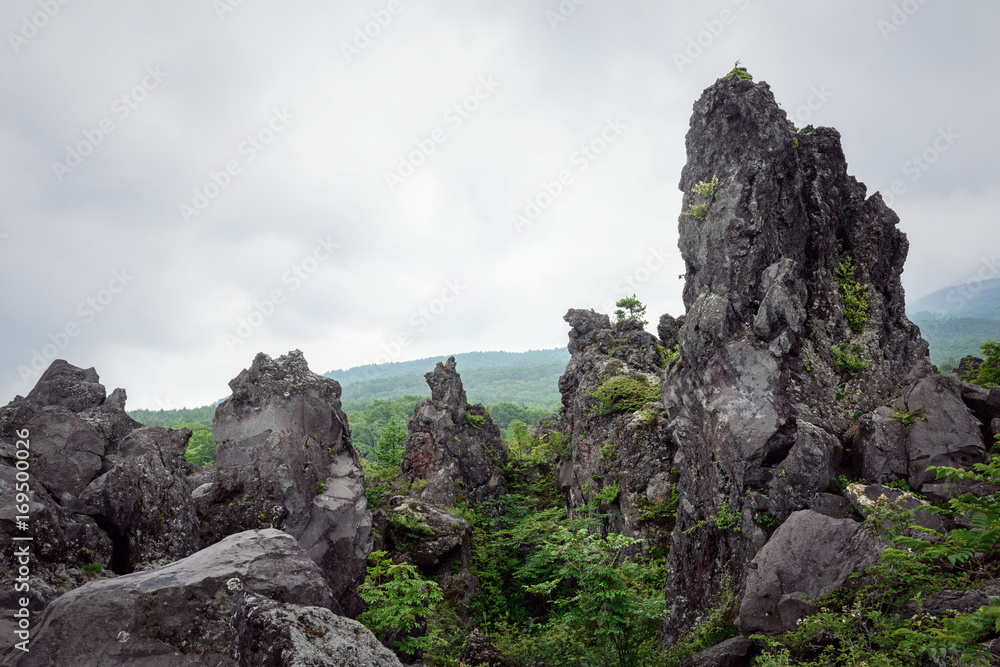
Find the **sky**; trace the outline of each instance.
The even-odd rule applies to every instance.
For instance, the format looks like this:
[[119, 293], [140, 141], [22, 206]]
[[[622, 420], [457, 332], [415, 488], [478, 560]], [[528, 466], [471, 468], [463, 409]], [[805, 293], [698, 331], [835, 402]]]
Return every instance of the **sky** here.
[[758, 81], [766, 81], [794, 123], [838, 128], [851, 174], [890, 202], [911, 245], [902, 283], [912, 300], [949, 285], [1000, 277], [998, 85], [1000, 4], [966, 0], [885, 0], [655, 2], [651, 0], [378, 0], [371, 2], [220, 0], [122, 1], [6, 0], [0, 14], [0, 313], [0, 403], [27, 393], [53, 358], [96, 369], [107, 388], [125, 387], [130, 409], [195, 407], [227, 396], [229, 383], [261, 350], [274, 357], [300, 348], [315, 372], [479, 350], [519, 351], [565, 346], [569, 307], [612, 312], [616, 300], [634, 293], [646, 306], [651, 331], [662, 313], [683, 314], [677, 232], [685, 138], [693, 102], [738, 59]]

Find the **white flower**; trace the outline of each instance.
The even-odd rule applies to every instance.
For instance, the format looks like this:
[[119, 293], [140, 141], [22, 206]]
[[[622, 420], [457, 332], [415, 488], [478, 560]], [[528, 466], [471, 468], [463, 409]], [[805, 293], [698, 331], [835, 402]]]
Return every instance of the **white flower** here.
[[226, 582], [227, 589], [233, 592], [237, 591], [242, 590], [243, 586], [241, 582], [238, 577], [233, 577]]

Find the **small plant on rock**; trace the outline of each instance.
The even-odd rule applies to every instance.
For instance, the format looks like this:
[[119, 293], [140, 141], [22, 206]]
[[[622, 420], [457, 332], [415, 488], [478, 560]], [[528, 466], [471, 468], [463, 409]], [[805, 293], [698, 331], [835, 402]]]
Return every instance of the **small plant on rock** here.
[[857, 376], [869, 363], [861, 358], [864, 349], [859, 343], [849, 347], [847, 342], [831, 347], [831, 352], [837, 365], [848, 372], [851, 377]]
[[847, 256], [838, 266], [835, 272], [835, 281], [839, 288], [844, 302], [844, 314], [848, 324], [852, 331], [859, 332], [863, 330], [865, 324], [870, 316], [868, 286], [857, 281], [856, 276], [857, 269], [851, 257]]
[[923, 406], [914, 410], [906, 411], [897, 410], [892, 416], [900, 420], [903, 425], [908, 428], [918, 420], [927, 421], [927, 417], [924, 415]]
[[652, 385], [641, 375], [613, 377], [603, 383], [594, 391], [587, 394], [591, 397], [598, 400], [599, 404], [590, 410], [589, 416], [602, 416], [630, 412], [636, 412], [649, 402], [658, 402], [662, 400], [662, 393], [659, 385]]
[[632, 296], [623, 298], [616, 302], [617, 309], [615, 312], [616, 324], [626, 320], [635, 320], [641, 322], [644, 326], [649, 322], [643, 319], [647, 308], [637, 299], [635, 293]]
[[702, 181], [696, 184], [693, 189], [694, 193], [708, 198], [708, 202], [701, 204], [694, 204], [687, 210], [682, 212], [682, 215], [689, 215], [701, 219], [706, 217], [710, 204], [716, 198], [719, 182], [717, 176], [713, 176], [712, 181]]
[[745, 67], [740, 66], [740, 61], [738, 60], [734, 63], [734, 68], [727, 74], [727, 78], [736, 78], [740, 80], [753, 80], [753, 78]]

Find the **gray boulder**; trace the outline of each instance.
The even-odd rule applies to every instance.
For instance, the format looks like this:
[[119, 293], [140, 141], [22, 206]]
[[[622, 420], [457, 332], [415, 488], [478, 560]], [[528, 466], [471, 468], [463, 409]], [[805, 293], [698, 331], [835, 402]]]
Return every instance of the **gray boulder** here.
[[735, 625], [745, 635], [760, 632], [771, 634], [794, 630], [797, 620], [816, 611], [815, 605], [810, 601], [846, 583], [852, 573], [862, 571], [877, 562], [879, 549], [877, 541], [864, 524], [848, 519], [834, 519], [810, 510], [802, 510], [794, 513], [782, 524], [749, 564], [745, 591]]
[[407, 497], [394, 496], [389, 501], [386, 513], [388, 544], [396, 551], [406, 553], [415, 564], [423, 568], [435, 568], [448, 556], [461, 555], [463, 548], [468, 549], [471, 530], [471, 526], [464, 518], [439, 507]]
[[401, 667], [401, 663], [393, 653], [382, 645], [372, 633], [357, 621], [335, 614], [326, 608], [278, 602], [245, 590], [238, 601], [233, 622], [239, 641], [236, 654], [242, 667]]
[[861, 417], [858, 430], [853, 439], [852, 446], [855, 467], [860, 478], [872, 483], [884, 483], [908, 478], [909, 468], [909, 447], [907, 439], [907, 430], [899, 418], [893, 417], [895, 409], [883, 406]]
[[278, 530], [270, 529], [235, 534], [208, 548], [159, 569], [89, 583], [62, 595], [48, 606], [35, 625], [28, 654], [6, 644], [2, 653], [4, 665], [30, 666], [35, 665], [133, 665], [164, 666], [192, 664], [237, 665], [234, 649], [242, 638], [232, 623], [240, 596], [246, 590], [280, 603], [328, 609], [334, 599], [318, 567], [299, 547], [294, 538]]
[[337, 382], [311, 372], [300, 350], [274, 360], [262, 353], [229, 384], [233, 394], [216, 409], [212, 432], [217, 444], [216, 475], [211, 487], [197, 499], [204, 543], [211, 543], [231, 533], [270, 525], [290, 533], [321, 568], [338, 602], [352, 615], [361, 610], [356, 591], [365, 576], [365, 563], [372, 546], [371, 519], [357, 455], [350, 442], [350, 431], [340, 403], [341, 388]]
[[431, 399], [417, 403], [410, 424], [402, 470], [407, 479], [417, 485], [412, 495], [421, 500], [446, 507], [454, 507], [460, 498], [474, 504], [499, 497], [507, 491], [500, 466], [506, 461], [507, 451], [498, 428], [483, 405], [469, 405], [453, 356], [444, 363], [439, 362], [425, 377], [431, 390]]
[[53, 361], [47, 369], [43, 372], [35, 386], [27, 396], [28, 400], [41, 406], [61, 406], [73, 412], [78, 412], [101, 405], [106, 397], [106, 391], [100, 380], [95, 368], [83, 369], [74, 366], [63, 360], [59, 359]]

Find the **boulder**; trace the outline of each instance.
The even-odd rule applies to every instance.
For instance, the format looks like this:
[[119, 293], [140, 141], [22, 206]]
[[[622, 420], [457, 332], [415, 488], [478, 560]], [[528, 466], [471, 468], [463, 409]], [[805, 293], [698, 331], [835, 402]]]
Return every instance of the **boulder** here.
[[[664, 407], [678, 452], [680, 501], [670, 547], [666, 593], [669, 611], [661, 635], [666, 645], [692, 629], [711, 606], [723, 580], [742, 586], [752, 559], [768, 538], [758, 520], [763, 506], [777, 517], [792, 516], [815, 503], [839, 468], [842, 445], [853, 437], [856, 413], [870, 413], [896, 393], [900, 384], [912, 385], [933, 371], [920, 331], [906, 318], [901, 276], [908, 245], [895, 216], [878, 193], [868, 196], [865, 186], [849, 175], [839, 133], [831, 128], [793, 128], [766, 83], [733, 77], [719, 79], [696, 101], [686, 139], [687, 161], [680, 178], [685, 215], [679, 216], [679, 246], [685, 265], [684, 322], [678, 334], [681, 363], [662, 372]], [[847, 287], [867, 297], [865, 313], [845, 301]], [[724, 531], [714, 519], [721, 515], [735, 517], [736, 525]]]
[[[848, 485], [844, 492], [845, 496], [862, 517], [868, 518], [881, 502], [884, 511], [893, 511], [910, 512], [914, 523], [943, 535], [946, 531], [945, 525], [940, 516], [929, 511], [931, 504], [919, 499], [909, 492], [876, 484], [867, 484], [853, 483]], [[914, 536], [925, 540], [930, 539], [927, 533], [921, 532]]]
[[202, 551], [158, 569], [88, 583], [57, 598], [45, 610], [35, 625], [27, 654], [7, 644], [2, 654], [5, 665], [97, 665], [101, 664], [167, 666], [192, 664], [237, 665], [232, 649], [241, 644], [241, 631], [255, 631], [254, 627], [235, 628], [233, 622], [240, 597], [246, 590], [279, 603], [329, 609], [334, 599], [317, 565], [302, 551], [293, 537], [272, 528], [233, 535]]
[[865, 525], [849, 519], [834, 519], [810, 510], [802, 510], [793, 513], [777, 530], [749, 564], [745, 591], [735, 625], [745, 635], [759, 632], [773, 634], [795, 629], [797, 620], [817, 610], [811, 601], [846, 583], [852, 573], [862, 571], [878, 561], [879, 548], [876, 539]]
[[371, 523], [358, 456], [351, 445], [347, 419], [340, 407], [340, 383], [311, 372], [300, 350], [274, 360], [260, 352], [251, 365], [230, 382], [231, 396], [216, 408], [212, 432], [217, 444], [216, 475], [211, 487], [197, 499], [204, 543], [210, 543], [232, 533], [269, 525], [292, 534], [322, 570], [336, 598], [352, 616], [361, 610], [356, 590], [365, 577], [365, 563], [372, 546]]
[[660, 340], [660, 344], [667, 350], [672, 349], [678, 342], [678, 336], [680, 328], [683, 323], [683, 315], [679, 318], [675, 318], [668, 314], [662, 314], [658, 323], [657, 332]]
[[460, 659], [463, 664], [480, 667], [511, 667], [510, 663], [504, 659], [501, 653], [493, 644], [489, 637], [474, 628], [462, 652]]
[[884, 483], [908, 478], [909, 468], [909, 448], [907, 439], [908, 431], [899, 418], [893, 416], [896, 412], [893, 408], [882, 406], [872, 412], [861, 416], [859, 427], [853, 439], [852, 446], [855, 468], [860, 478], [872, 483]]
[[95, 368], [83, 369], [76, 367], [61, 359], [57, 359], [44, 371], [35, 386], [27, 396], [28, 400], [40, 406], [61, 406], [72, 412], [78, 412], [101, 405], [106, 397], [106, 391], [100, 380]]
[[425, 375], [432, 394], [431, 399], [418, 403], [409, 424], [405, 459], [402, 465], [403, 474], [415, 485], [413, 496], [428, 503], [454, 508], [460, 497], [473, 505], [497, 498], [507, 492], [500, 466], [506, 461], [507, 451], [498, 428], [482, 404], [469, 405], [453, 356], [443, 363], [439, 362], [433, 371]]
[[382, 645], [370, 631], [357, 621], [336, 615], [327, 608], [278, 602], [245, 590], [237, 603], [233, 623], [239, 638], [237, 653], [241, 665], [252, 666], [393, 667], [401, 667], [401, 663], [393, 653]]
[[754, 653], [754, 644], [749, 638], [738, 636], [726, 640], [685, 659], [680, 663], [680, 667], [749, 667]]
[[922, 410], [923, 418], [916, 419], [908, 430], [909, 482], [912, 489], [919, 490], [922, 485], [935, 479], [935, 475], [926, 471], [927, 466], [945, 466], [967, 468], [985, 460], [986, 447], [983, 438], [982, 424], [972, 414], [962, 399], [963, 384], [953, 375], [926, 376], [904, 392], [903, 401], [908, 411]]
[[468, 552], [471, 526], [465, 519], [444, 509], [408, 497], [394, 496], [388, 501], [387, 518], [388, 545], [395, 551], [406, 553], [415, 565], [424, 568], [436, 568], [447, 556], [462, 556], [463, 546]]

